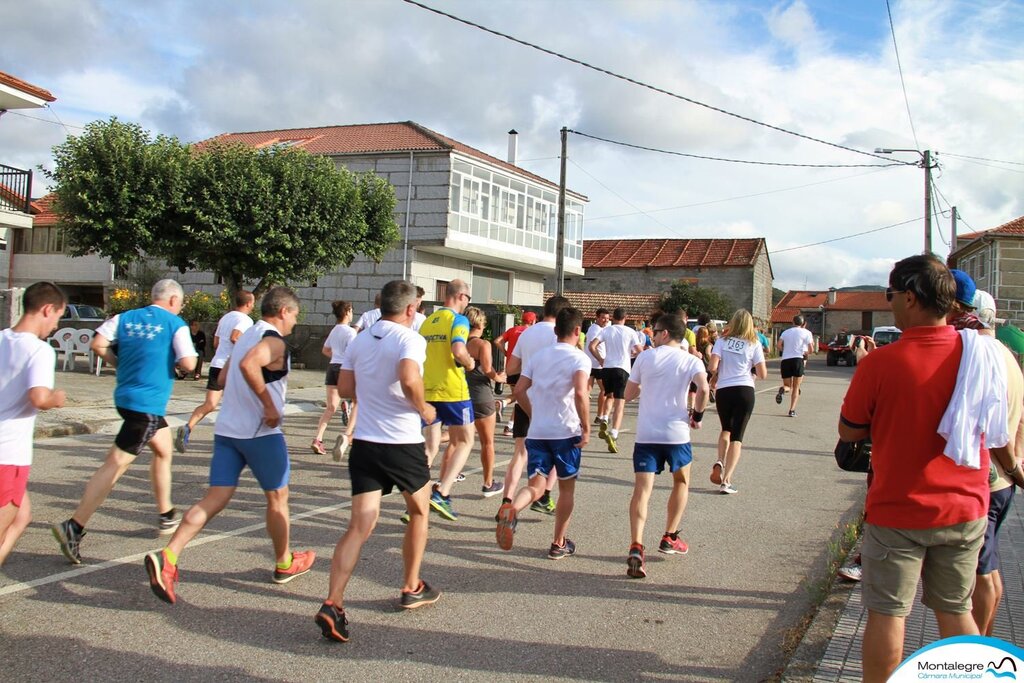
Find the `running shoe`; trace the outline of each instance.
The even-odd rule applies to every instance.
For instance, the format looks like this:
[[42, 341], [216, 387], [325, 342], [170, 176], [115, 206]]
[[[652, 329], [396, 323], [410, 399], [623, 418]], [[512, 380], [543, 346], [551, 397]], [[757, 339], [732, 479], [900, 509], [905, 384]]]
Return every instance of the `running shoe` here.
[[570, 539], [567, 536], [564, 540], [564, 545], [560, 546], [554, 543], [551, 544], [548, 555], [548, 559], [557, 560], [574, 555], [576, 551], [576, 544]]
[[608, 421], [605, 419], [599, 419], [599, 438], [606, 439], [608, 432]]
[[788, 412], [788, 416], [791, 417], [796, 417], [796, 412], [795, 410], [791, 410], [789, 411]]
[[775, 397], [775, 402], [780, 405], [781, 405], [785, 392], [785, 387], [780, 387]]
[[349, 437], [345, 434], [341, 434], [336, 440], [332, 452], [332, 459], [336, 462], [340, 462], [342, 459], [349, 445]]
[[456, 476], [455, 481], [456, 483], [463, 482], [466, 480], [466, 475], [462, 472], [461, 472]]
[[503, 430], [503, 435], [506, 436], [512, 436], [513, 434], [513, 430], [511, 426], [506, 425]]
[[481, 490], [483, 497], [488, 498], [503, 492], [504, 487], [503, 483], [495, 480], [489, 485], [482, 486]]
[[180, 453], [185, 453], [188, 447], [190, 438], [191, 430], [187, 424], [177, 428], [174, 444], [176, 450]]
[[148, 553], [143, 560], [147, 571], [152, 592], [160, 599], [170, 604], [174, 604], [176, 600], [175, 588], [179, 580], [179, 574], [177, 566], [168, 561], [164, 550]]
[[400, 606], [404, 609], [413, 609], [437, 602], [441, 595], [441, 593], [421, 580], [418, 590], [414, 592], [410, 592], [403, 590], [401, 593]]
[[645, 578], [647, 574], [645, 566], [644, 549], [643, 545], [634, 543], [630, 546], [627, 557], [627, 575], [632, 578]]
[[600, 416], [595, 416], [593, 424], [596, 425], [600, 425], [602, 421]]
[[316, 556], [315, 551], [296, 551], [292, 553], [292, 565], [287, 569], [282, 569], [275, 567], [272, 578], [273, 582], [279, 584], [283, 584], [289, 582], [295, 578], [309, 572]]
[[411, 515], [407, 512], [406, 512], [401, 515], [400, 519], [401, 523], [408, 525], [411, 520]]
[[318, 612], [315, 617], [315, 622], [320, 626], [323, 637], [332, 640], [339, 642], [345, 642], [349, 641], [348, 622], [344, 609], [339, 609], [330, 601], [325, 601]]
[[837, 571], [838, 576], [849, 581], [858, 582], [862, 581], [862, 567], [856, 564], [853, 564], [839, 568]]
[[453, 509], [450, 496], [448, 497], [442, 496], [436, 488], [432, 493], [430, 500], [430, 505], [436, 512], [449, 521], [456, 521], [458, 516]]
[[69, 520], [51, 526], [51, 530], [54, 536], [60, 545], [60, 548], [65, 557], [73, 564], [82, 564], [80, 553], [80, 543], [86, 532], [84, 530], [80, 532], [76, 532]]
[[720, 461], [716, 461], [713, 466], [710, 476], [710, 481], [715, 485], [721, 485], [723, 482], [722, 477], [724, 470], [724, 464]]
[[723, 494], [729, 495], [738, 493], [738, 490], [728, 483], [723, 483], [720, 487], [720, 493]]
[[348, 427], [350, 418], [349, 406], [347, 401], [342, 401], [340, 407], [340, 419], [342, 426]]
[[326, 451], [323, 444], [322, 440], [318, 439], [314, 439], [311, 443], [311, 451], [318, 455], [326, 455]]
[[618, 449], [616, 441], [616, 438], [612, 435], [610, 431], [606, 431], [602, 436], [606, 443], [610, 453], [617, 453]]
[[496, 541], [499, 547], [503, 550], [511, 550], [513, 543], [515, 531], [518, 523], [516, 508], [510, 503], [504, 503], [499, 509], [497, 516]]
[[715, 390], [711, 389], [709, 393], [709, 401], [712, 405], [716, 403], [716, 394]]
[[158, 535], [168, 535], [173, 533], [179, 526], [181, 522], [181, 517], [176, 510], [172, 510], [170, 514], [166, 516], [162, 514], [160, 516], [158, 530]]
[[666, 554], [678, 554], [682, 555], [688, 553], [688, 548], [687, 544], [677, 537], [675, 540], [670, 535], [666, 533], [662, 538], [659, 545], [659, 552]]
[[550, 515], [554, 513], [555, 509], [555, 501], [549, 496], [546, 500], [543, 498], [539, 499], [530, 505], [530, 510], [538, 513]]

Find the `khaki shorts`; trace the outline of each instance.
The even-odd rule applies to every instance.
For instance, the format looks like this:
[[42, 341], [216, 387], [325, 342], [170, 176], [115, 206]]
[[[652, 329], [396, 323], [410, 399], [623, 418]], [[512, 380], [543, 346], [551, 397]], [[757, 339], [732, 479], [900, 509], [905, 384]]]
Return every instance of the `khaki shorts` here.
[[962, 614], [970, 611], [978, 557], [987, 524], [987, 517], [951, 526], [931, 529], [901, 529], [865, 524], [861, 554], [863, 569], [863, 602], [868, 609], [883, 615], [905, 617], [910, 613], [920, 576], [923, 581], [922, 603], [936, 612]]

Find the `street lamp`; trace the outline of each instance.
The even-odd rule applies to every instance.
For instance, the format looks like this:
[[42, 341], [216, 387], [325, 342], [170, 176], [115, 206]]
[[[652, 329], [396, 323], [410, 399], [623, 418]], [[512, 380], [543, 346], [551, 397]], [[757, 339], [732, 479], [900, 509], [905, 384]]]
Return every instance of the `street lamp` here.
[[937, 164], [933, 165], [931, 161], [931, 150], [926, 150], [922, 151], [915, 149], [901, 149], [877, 148], [873, 151], [877, 154], [890, 154], [896, 152], [903, 152], [920, 154], [921, 160], [917, 166], [925, 170], [925, 192], [924, 196], [925, 210], [925, 224], [924, 229], [925, 233], [924, 248], [924, 253], [932, 253], [931, 224], [932, 215], [931, 210], [931, 171]]

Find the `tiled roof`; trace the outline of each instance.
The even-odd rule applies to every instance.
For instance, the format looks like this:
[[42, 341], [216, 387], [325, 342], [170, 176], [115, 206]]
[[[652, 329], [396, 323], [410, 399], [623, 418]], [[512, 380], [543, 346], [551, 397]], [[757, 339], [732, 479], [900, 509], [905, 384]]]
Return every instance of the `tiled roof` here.
[[[789, 323], [795, 315], [802, 312], [816, 309], [827, 302], [828, 296], [828, 291], [789, 291], [773, 310], [771, 318], [772, 323]], [[835, 304], [826, 304], [826, 311], [889, 311], [890, 307], [886, 300], [884, 291], [837, 291]]]
[[40, 87], [36, 86], [4, 72], [0, 71], [0, 84], [5, 85], [49, 102], [57, 100], [50, 92]]
[[725, 267], [749, 267], [754, 265], [758, 255], [765, 247], [765, 240], [761, 238], [739, 239], [622, 239], [584, 240], [583, 265], [585, 269], [662, 267], [669, 268]]
[[41, 198], [32, 201], [31, 206], [33, 217], [33, 227], [46, 227], [58, 224], [58, 215], [54, 212], [53, 207], [56, 197], [55, 193], [49, 193]]
[[[448, 152], [455, 151], [470, 157], [474, 157], [518, 175], [527, 177], [546, 186], [557, 189], [556, 183], [411, 121], [402, 122], [369, 124], [360, 124], [233, 133], [225, 133], [196, 144], [199, 149], [214, 143], [228, 144], [239, 143], [259, 148], [279, 144], [302, 148], [313, 154], [333, 156], [338, 155], [415, 152], [427, 151]], [[575, 197], [585, 200], [585, 196], [572, 192]]]
[[956, 235], [958, 244], [976, 239], [983, 236], [1024, 236], [1024, 215], [997, 227], [988, 230], [965, 234]]
[[[597, 309], [603, 307], [610, 311], [618, 307], [626, 308], [628, 320], [647, 319], [652, 311], [656, 309], [662, 297], [658, 294], [626, 294], [619, 292], [564, 292], [564, 296], [568, 299], [571, 305], [581, 310], [584, 316], [588, 318], [593, 318]], [[544, 295], [545, 300], [555, 293], [546, 291]]]

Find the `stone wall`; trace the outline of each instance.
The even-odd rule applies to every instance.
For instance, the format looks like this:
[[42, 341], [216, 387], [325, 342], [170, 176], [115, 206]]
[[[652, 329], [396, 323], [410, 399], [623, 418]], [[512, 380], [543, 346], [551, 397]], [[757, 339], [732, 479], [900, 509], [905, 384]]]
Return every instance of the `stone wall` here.
[[57, 284], [90, 285], [108, 287], [112, 284], [113, 268], [108, 259], [95, 255], [88, 255], [74, 258], [61, 254], [20, 254], [14, 254], [13, 285], [23, 287], [42, 280], [52, 281]]
[[1006, 319], [1011, 323], [1019, 327], [1024, 327], [1024, 239], [1009, 239], [1003, 238], [998, 241], [999, 265], [999, 280], [997, 306], [997, 316]]

